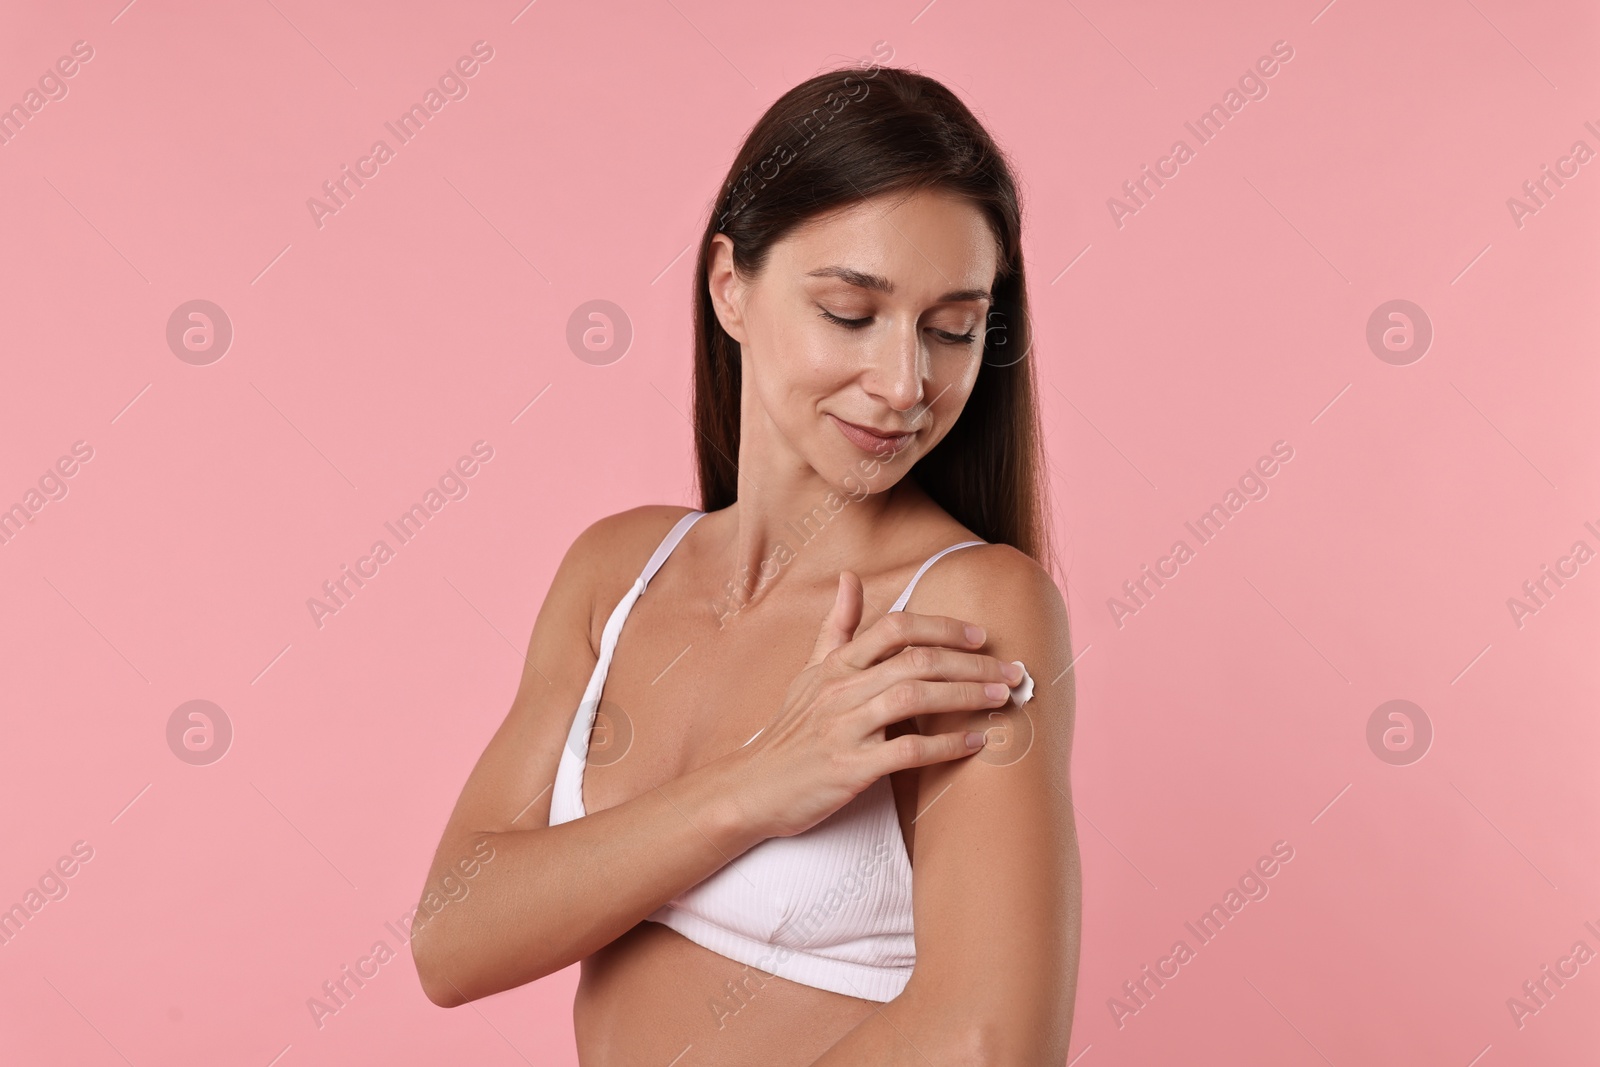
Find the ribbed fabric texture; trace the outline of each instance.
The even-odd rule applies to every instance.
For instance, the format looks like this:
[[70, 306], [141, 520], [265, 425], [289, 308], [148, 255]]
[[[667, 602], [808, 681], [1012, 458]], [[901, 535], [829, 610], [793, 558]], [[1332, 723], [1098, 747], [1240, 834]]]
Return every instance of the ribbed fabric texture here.
[[[824, 821], [799, 835], [766, 839], [647, 917], [702, 946], [768, 975], [881, 1003], [901, 993], [916, 963], [912, 918], [912, 871], [899, 825], [890, 779], [884, 776]], [[706, 513], [692, 510], [669, 531], [639, 577], [613, 611], [603, 631], [599, 658], [569, 732], [553, 787], [550, 826], [585, 816], [582, 788], [590, 732], [620, 631], [635, 602], [688, 529]], [[984, 541], [966, 541], [944, 549], [923, 563], [891, 610], [902, 610], [921, 575], [945, 553]]]

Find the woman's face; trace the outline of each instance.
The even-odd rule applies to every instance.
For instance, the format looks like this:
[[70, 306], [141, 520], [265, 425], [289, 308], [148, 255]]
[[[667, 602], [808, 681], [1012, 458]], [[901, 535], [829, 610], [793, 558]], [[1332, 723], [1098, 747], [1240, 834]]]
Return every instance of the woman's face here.
[[981, 211], [966, 199], [939, 190], [875, 197], [802, 225], [773, 245], [766, 264], [755, 280], [739, 278], [732, 269], [731, 242], [725, 235], [715, 235], [708, 281], [721, 324], [742, 347], [741, 465], [809, 466], [831, 484], [882, 490], [895, 482], [942, 439], [962, 411], [979, 372], [991, 290], [999, 261], [995, 238]]

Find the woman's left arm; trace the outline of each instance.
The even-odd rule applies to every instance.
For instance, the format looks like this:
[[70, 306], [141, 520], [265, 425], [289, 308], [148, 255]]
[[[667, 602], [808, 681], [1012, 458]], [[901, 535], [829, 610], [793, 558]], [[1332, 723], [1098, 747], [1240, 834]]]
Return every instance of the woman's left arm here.
[[920, 769], [913, 847], [913, 898], [916, 958], [914, 973], [901, 995], [881, 1006], [813, 1063], [813, 1067], [837, 1067], [864, 1062], [921, 1067], [984, 1065], [988, 1067], [1058, 1067], [1066, 1061], [1075, 996], [1081, 925], [1081, 872], [1070, 791], [1070, 755], [1075, 707], [1075, 686], [1066, 607], [1054, 582], [1034, 561], [1007, 545], [956, 552], [926, 574], [916, 589], [917, 612], [947, 615], [984, 626], [988, 640], [981, 651], [1005, 661], [1022, 660], [1035, 684], [1031, 701], [1003, 715], [986, 710], [918, 716], [918, 728], [924, 735], [966, 728], [987, 731], [988, 744], [971, 757]]

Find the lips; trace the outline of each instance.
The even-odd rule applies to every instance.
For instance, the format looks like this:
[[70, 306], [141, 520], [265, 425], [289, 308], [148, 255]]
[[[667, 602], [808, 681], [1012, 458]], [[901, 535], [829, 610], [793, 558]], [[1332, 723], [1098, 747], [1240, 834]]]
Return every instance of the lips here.
[[874, 455], [881, 455], [903, 449], [915, 435], [916, 431], [886, 434], [879, 432], [875, 429], [848, 422], [830, 414], [829, 416], [845, 438], [858, 447]]

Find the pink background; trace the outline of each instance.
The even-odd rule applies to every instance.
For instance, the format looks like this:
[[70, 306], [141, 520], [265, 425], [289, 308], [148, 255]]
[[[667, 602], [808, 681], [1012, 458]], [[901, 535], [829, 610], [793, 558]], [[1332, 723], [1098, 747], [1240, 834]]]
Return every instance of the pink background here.
[[[0, 507], [18, 502], [77, 440], [94, 455], [0, 552], [4, 614], [0, 906], [10, 906], [80, 839], [94, 855], [0, 952], [0, 1063], [56, 1064], [575, 1063], [569, 1014], [576, 969], [450, 1012], [425, 1001], [405, 950], [319, 1029], [305, 1003], [411, 908], [456, 792], [513, 696], [527, 635], [561, 552], [595, 518], [644, 502], [694, 504], [688, 412], [692, 246], [741, 136], [780, 92], [821, 69], [869, 58], [875, 40], [961, 94], [1013, 155], [1025, 188], [1039, 371], [1079, 673], [1074, 779], [1085, 877], [1083, 953], [1071, 1055], [1078, 1064], [1592, 1064], [1600, 1041], [1600, 962], [1591, 962], [1519, 1028], [1505, 1002], [1582, 940], [1600, 952], [1595, 706], [1600, 563], [1590, 562], [1519, 628], [1506, 602], [1580, 540], [1600, 550], [1596, 422], [1598, 160], [1517, 226], [1506, 201], [1600, 126], [1596, 8], [1583, 2], [1115, 4], [657, 2], [409, 4], [103, 2], [7, 4], [0, 34], [0, 105], [17, 101], [80, 39], [95, 53], [0, 151], [4, 363]], [[320, 229], [305, 204], [479, 39], [495, 50], [467, 87]], [[495, 454], [415, 540], [319, 629], [305, 605], [479, 439]], [[1282, 39], [1295, 50], [1253, 101], [1120, 229], [1105, 206], [1256, 61]], [[1108, 1005], [1279, 840], [1295, 850], [1270, 887], [1120, 1028]], [[1120, 627], [1108, 605], [1279, 440], [1295, 452], [1221, 534]], [[580, 361], [565, 341], [568, 316], [591, 299], [615, 301], [635, 330], [630, 349], [609, 366]], [[1366, 344], [1368, 316], [1394, 298], [1420, 305], [1435, 333], [1421, 360], [1393, 366]], [[167, 746], [173, 709], [198, 698], [223, 708], [234, 734], [224, 759], [194, 767]], [[220, 305], [235, 333], [221, 360], [193, 366], [167, 346], [168, 317], [194, 298]], [[1435, 731], [1424, 759], [1393, 766], [1368, 747], [1367, 720], [1391, 699], [1414, 701]], [[1005, 901], [973, 901], [979, 921], [1005, 922]]]

